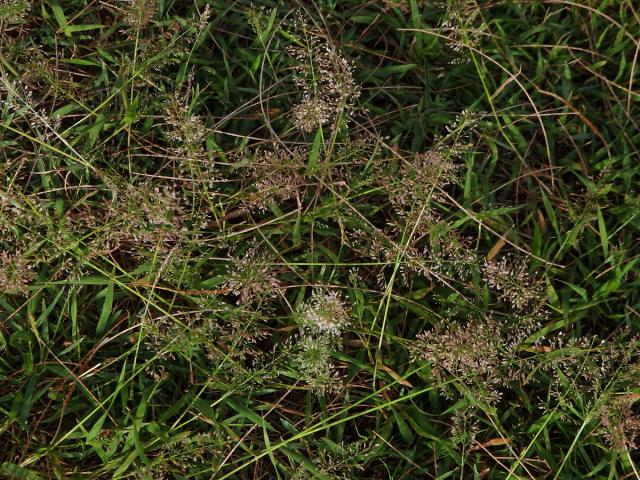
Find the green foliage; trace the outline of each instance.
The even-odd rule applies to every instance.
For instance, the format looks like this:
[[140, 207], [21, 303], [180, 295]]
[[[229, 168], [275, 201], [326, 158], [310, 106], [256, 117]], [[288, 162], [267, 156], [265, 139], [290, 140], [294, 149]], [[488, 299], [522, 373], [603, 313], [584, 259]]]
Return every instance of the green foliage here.
[[640, 339], [640, 89], [640, 12], [632, 1], [385, 0], [381, 2], [318, 0], [313, 2], [200, 0], [189, 2], [142, 0], [101, 2], [0, 0], [0, 446], [1, 478], [282, 479], [424, 478], [515, 479], [638, 478]]

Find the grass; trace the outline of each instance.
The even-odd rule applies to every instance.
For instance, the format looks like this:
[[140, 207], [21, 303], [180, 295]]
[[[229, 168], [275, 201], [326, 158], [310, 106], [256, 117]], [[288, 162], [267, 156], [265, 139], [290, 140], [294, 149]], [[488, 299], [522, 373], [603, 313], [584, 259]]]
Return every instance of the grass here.
[[313, 2], [0, 0], [0, 477], [23, 479], [109, 478], [172, 479], [414, 479], [638, 479], [640, 352], [640, 127], [640, 11], [633, 1], [386, 0], [379, 2], [317, 0]]

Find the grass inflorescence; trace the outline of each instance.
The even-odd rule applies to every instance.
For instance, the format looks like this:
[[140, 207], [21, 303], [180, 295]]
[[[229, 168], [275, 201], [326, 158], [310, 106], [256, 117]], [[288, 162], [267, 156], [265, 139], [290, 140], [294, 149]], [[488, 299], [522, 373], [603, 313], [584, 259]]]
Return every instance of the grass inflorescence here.
[[632, 1], [385, 0], [381, 1], [162, 1], [0, 0], [0, 477], [26, 479], [414, 479], [640, 479], [640, 88], [640, 8]]

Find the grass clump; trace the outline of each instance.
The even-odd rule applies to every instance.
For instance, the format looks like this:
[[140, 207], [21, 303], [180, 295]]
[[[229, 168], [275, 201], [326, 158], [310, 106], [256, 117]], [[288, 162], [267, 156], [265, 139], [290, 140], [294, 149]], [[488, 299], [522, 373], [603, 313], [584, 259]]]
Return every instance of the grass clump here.
[[0, 441], [0, 478], [280, 479], [423, 478], [498, 479], [638, 478], [640, 354], [640, 220], [639, 9], [630, 1], [400, 1], [230, 2], [221, 0], [96, 2], [0, 0]]

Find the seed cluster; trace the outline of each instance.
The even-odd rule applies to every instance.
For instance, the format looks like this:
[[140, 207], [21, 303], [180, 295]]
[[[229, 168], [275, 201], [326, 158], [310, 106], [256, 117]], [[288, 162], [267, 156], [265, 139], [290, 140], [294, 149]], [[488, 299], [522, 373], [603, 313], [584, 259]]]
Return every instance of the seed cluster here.
[[342, 331], [350, 323], [350, 310], [336, 291], [314, 290], [310, 299], [299, 307], [297, 314], [297, 322], [300, 328], [300, 337], [297, 342], [295, 348], [297, 352], [295, 359], [305, 380], [313, 391], [324, 394], [337, 391], [341, 386], [341, 379], [332, 361], [333, 352], [340, 347]]
[[330, 41], [325, 33], [313, 30], [304, 19], [298, 18], [293, 26], [298, 38], [298, 44], [287, 47], [287, 52], [296, 62], [294, 66], [294, 81], [302, 90], [302, 100], [291, 109], [290, 116], [295, 127], [303, 133], [310, 133], [338, 117], [344, 112], [352, 108], [360, 93], [359, 88], [353, 76], [354, 67], [353, 63], [339, 53], [336, 46]]

